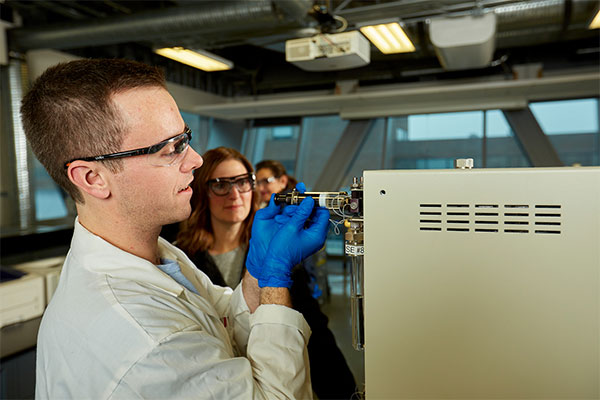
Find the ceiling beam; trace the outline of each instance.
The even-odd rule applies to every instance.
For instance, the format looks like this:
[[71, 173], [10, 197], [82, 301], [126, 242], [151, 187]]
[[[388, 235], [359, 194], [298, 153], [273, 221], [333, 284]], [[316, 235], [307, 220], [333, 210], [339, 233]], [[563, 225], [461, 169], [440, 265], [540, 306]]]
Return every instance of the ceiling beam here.
[[588, 72], [577, 70], [562, 75], [532, 79], [464, 81], [459, 83], [436, 82], [432, 83], [395, 85], [364, 88], [359, 88], [356, 92], [339, 95], [324, 91], [308, 93], [237, 98], [218, 104], [198, 104], [192, 111], [205, 116], [227, 119], [237, 119], [268, 118], [286, 116], [339, 115], [345, 119], [360, 119], [417, 114], [495, 109], [523, 109], [532, 101], [550, 100], [589, 97], [596, 97], [600, 91], [600, 73], [596, 71]]

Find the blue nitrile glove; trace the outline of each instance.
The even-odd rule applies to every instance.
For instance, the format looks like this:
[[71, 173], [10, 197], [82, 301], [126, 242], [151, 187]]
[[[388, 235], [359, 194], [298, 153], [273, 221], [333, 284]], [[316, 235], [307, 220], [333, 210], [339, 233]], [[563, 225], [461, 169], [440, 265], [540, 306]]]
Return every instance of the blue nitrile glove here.
[[[284, 211], [280, 214], [275, 216], [275, 220], [281, 225], [285, 224], [294, 213], [298, 205], [286, 205], [283, 210]], [[302, 182], [300, 182], [296, 184], [296, 190], [301, 193], [304, 193], [306, 190], [305, 184]]]
[[[286, 223], [297, 206], [288, 206], [289, 209], [285, 215], [282, 215], [280, 206], [275, 205], [274, 200], [275, 194], [272, 194], [268, 206], [256, 212], [253, 223], [248, 255], [246, 261], [246, 267], [248, 271], [254, 278], [258, 279], [270, 241], [281, 225]], [[304, 183], [300, 182], [295, 187], [299, 192], [304, 193], [306, 189]]]
[[272, 194], [268, 206], [257, 211], [254, 218], [249, 246], [248, 255], [246, 261], [246, 267], [248, 271], [254, 278], [259, 279], [267, 250], [273, 236], [279, 229], [280, 225], [275, 221], [275, 217], [281, 213], [281, 207], [275, 204], [274, 200], [275, 194]]
[[296, 211], [299, 206], [297, 205], [289, 205], [285, 206], [282, 212], [274, 217], [275, 221], [278, 223], [279, 227], [280, 227], [286, 224], [293, 215], [295, 215]]
[[[319, 206], [313, 212], [314, 200], [309, 196], [291, 213], [290, 218], [275, 234], [272, 239], [265, 257], [261, 275], [258, 279], [259, 287], [292, 287], [291, 270], [293, 266], [301, 262], [304, 258], [320, 249], [325, 241], [328, 229], [329, 211]], [[313, 215], [312, 221], [306, 221]]]
[[315, 282], [312, 292], [312, 297], [316, 299], [318, 299], [323, 293], [319, 286]]

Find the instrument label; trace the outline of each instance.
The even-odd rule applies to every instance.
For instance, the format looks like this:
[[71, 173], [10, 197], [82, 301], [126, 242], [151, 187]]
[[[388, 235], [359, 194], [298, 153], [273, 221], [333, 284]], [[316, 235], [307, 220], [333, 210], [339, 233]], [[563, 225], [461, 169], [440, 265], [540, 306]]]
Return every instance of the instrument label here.
[[359, 246], [346, 244], [345, 247], [345, 252], [347, 255], [360, 256], [364, 256], [364, 246]]

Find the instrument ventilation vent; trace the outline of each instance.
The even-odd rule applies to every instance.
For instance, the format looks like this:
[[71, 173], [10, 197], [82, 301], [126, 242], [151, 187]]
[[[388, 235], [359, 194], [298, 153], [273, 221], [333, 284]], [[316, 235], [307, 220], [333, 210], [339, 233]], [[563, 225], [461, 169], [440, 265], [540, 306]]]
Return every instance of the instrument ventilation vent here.
[[485, 234], [509, 234], [513, 235], [524, 234], [557, 235], [562, 234], [562, 206], [558, 204], [535, 204], [519, 203], [509, 204], [487, 203], [472, 204], [466, 203], [421, 203], [419, 207], [419, 231], [450, 232], [467, 232]]

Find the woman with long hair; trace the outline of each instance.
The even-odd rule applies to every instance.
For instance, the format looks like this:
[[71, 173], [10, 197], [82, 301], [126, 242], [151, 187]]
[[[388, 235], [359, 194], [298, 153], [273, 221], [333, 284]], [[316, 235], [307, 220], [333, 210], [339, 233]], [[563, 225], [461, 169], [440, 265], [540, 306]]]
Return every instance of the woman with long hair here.
[[215, 284], [235, 288], [243, 276], [247, 248], [250, 236], [254, 213], [257, 209], [254, 171], [250, 162], [235, 149], [220, 147], [206, 152], [203, 156], [204, 162], [203, 167], [195, 171], [192, 185], [193, 195], [191, 200], [192, 212], [188, 220], [182, 222], [176, 241], [178, 247], [185, 251], [193, 262], [206, 273]]

